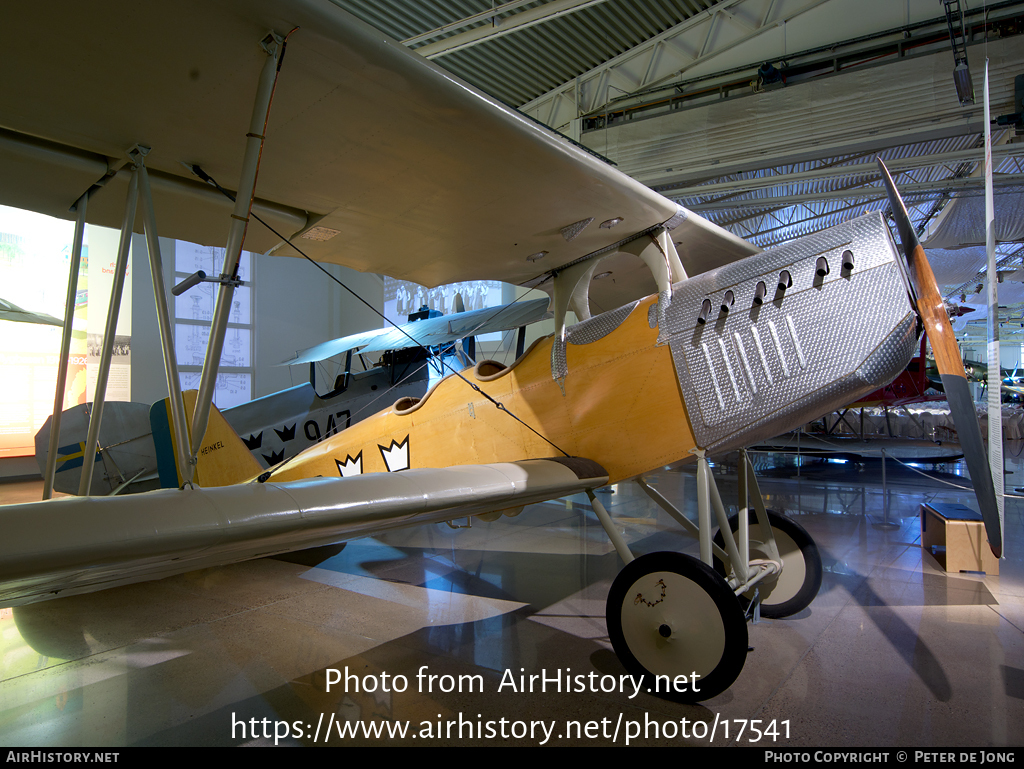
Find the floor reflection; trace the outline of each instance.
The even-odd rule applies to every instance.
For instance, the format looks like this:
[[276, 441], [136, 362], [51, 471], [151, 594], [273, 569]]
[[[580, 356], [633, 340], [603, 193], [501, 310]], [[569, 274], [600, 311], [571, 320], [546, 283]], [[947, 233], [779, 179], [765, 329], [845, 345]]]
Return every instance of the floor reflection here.
[[[679, 705], [642, 693], [498, 691], [505, 670], [529, 675], [558, 670], [618, 676], [626, 672], [610, 649], [604, 622], [605, 597], [621, 564], [584, 496], [528, 507], [519, 517], [455, 530], [443, 525], [396, 531], [339, 545], [0, 612], [0, 741], [7, 745], [81, 746], [299, 744], [322, 744], [331, 723], [331, 744], [422, 745], [424, 736], [337, 736], [357, 721], [381, 725], [530, 720], [562, 723], [551, 744], [624, 744], [601, 733], [601, 719], [665, 723], [719, 718], [787, 721], [789, 736], [773, 745], [1009, 745], [1024, 742], [1018, 726], [1024, 719], [1024, 592], [1020, 498], [1006, 500], [1005, 552], [1000, 575], [946, 574], [920, 547], [919, 505], [927, 501], [972, 503], [960, 462], [911, 468], [887, 458], [883, 482], [881, 460], [860, 461], [754, 454], [753, 461], [768, 506], [797, 518], [819, 544], [824, 567], [823, 589], [808, 609], [787, 620], [765, 620], [750, 628], [751, 651], [741, 676], [728, 691], [700, 706]], [[621, 484], [600, 495], [635, 553], [669, 549], [697, 553], [696, 544], [634, 484]], [[696, 478], [692, 465], [658, 471], [648, 481], [696, 521]], [[472, 738], [432, 734], [427, 744], [535, 745], [536, 737]], [[714, 467], [724, 502], [735, 507], [737, 458], [718, 458]], [[418, 690], [417, 675], [425, 671], [441, 680], [481, 681], [483, 691]], [[375, 685], [373, 692], [326, 686], [330, 670], [347, 671]], [[658, 735], [637, 737], [635, 744], [707, 745], [709, 738]], [[1024, 484], [1022, 453], [1007, 450], [1007, 491]], [[595, 737], [562, 735], [566, 721], [597, 724]], [[12, 501], [13, 488], [0, 485], [0, 501]], [[408, 684], [403, 691], [383, 684], [402, 677]], [[735, 741], [718, 733], [716, 745]]]

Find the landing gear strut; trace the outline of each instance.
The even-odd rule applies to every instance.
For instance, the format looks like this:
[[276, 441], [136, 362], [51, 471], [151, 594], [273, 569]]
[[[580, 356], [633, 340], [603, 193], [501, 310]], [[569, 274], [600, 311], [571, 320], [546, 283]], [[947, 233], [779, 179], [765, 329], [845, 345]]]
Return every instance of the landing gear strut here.
[[[700, 541], [700, 559], [674, 552], [657, 552], [634, 558], [598, 499], [591, 495], [595, 510], [626, 565], [614, 581], [605, 606], [609, 637], [616, 653], [631, 675], [644, 676], [644, 686], [649, 692], [681, 701], [694, 702], [708, 699], [726, 690], [740, 674], [748, 651], [747, 618], [791, 616], [807, 607], [819, 591], [822, 579], [821, 557], [809, 534], [798, 524], [777, 513], [766, 511], [747, 453], [741, 450], [738, 514], [728, 519], [705, 455], [698, 449], [698, 526], [694, 524], [658, 492], [639, 478], [638, 485], [664, 510]], [[712, 509], [721, 529], [712, 537]]]
[[[766, 511], [775, 547], [773, 551], [766, 534], [752, 510], [749, 514], [750, 559], [777, 559], [783, 563], [782, 570], [764, 580], [759, 588], [753, 588], [743, 595], [743, 604], [749, 604], [754, 598], [754, 590], [757, 590], [761, 616], [769, 618], [784, 618], [800, 612], [810, 604], [820, 589], [823, 573], [820, 554], [811, 537], [802, 526], [774, 511]], [[724, 561], [714, 558], [714, 569], [725, 578], [729, 575]], [[735, 533], [738, 527], [738, 515], [729, 518], [730, 530]], [[720, 530], [713, 541], [721, 546], [724, 541]]]

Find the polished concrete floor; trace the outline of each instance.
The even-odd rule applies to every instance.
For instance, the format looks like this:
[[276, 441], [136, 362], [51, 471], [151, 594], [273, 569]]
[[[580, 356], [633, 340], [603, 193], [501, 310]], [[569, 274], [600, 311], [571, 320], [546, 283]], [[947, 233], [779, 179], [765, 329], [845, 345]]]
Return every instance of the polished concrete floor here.
[[[266, 559], [0, 612], [0, 746], [70, 746], [327, 744], [496, 745], [570, 744], [820, 746], [1020, 746], [1024, 741], [1024, 533], [1022, 499], [1007, 499], [1005, 549], [1000, 575], [946, 574], [920, 546], [919, 503], [927, 501], [971, 501], [971, 494], [949, 486], [965, 471], [956, 463], [935, 467], [936, 481], [888, 461], [884, 491], [880, 466], [754, 455], [768, 505], [794, 516], [816, 539], [824, 565], [824, 586], [810, 607], [793, 617], [750, 625], [746, 664], [732, 688], [700, 705], [677, 704], [644, 693], [599, 690], [625, 671], [612, 652], [605, 623], [605, 599], [620, 564], [585, 496], [528, 507], [519, 517], [455, 530], [443, 524], [406, 530], [280, 559]], [[697, 548], [633, 483], [600, 494], [636, 553]], [[649, 480], [695, 518], [696, 478], [692, 467], [654, 473]], [[521, 691], [519, 675], [585, 675], [586, 691]], [[1020, 447], [1008, 447], [1007, 492], [1024, 486]], [[38, 495], [38, 483], [0, 484], [0, 502]], [[727, 505], [735, 487], [735, 468], [727, 461], [715, 468]], [[382, 729], [380, 736], [340, 737], [339, 729]], [[327, 682], [349, 673], [349, 685]], [[405, 739], [388, 733], [405, 726]]]

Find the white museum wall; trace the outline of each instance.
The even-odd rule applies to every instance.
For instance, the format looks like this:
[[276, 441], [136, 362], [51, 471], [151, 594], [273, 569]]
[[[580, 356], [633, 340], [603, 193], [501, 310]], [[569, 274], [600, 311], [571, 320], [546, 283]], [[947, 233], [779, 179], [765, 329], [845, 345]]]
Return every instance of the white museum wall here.
[[[309, 381], [309, 365], [282, 367], [274, 365], [291, 357], [298, 351], [334, 338], [383, 326], [382, 319], [304, 258], [256, 256], [254, 309], [256, 320], [256, 333], [254, 399]], [[376, 274], [359, 272], [335, 265], [323, 265], [326, 269], [379, 311], [383, 311], [383, 279]], [[317, 367], [317, 391], [322, 393], [330, 390], [344, 363], [343, 355], [339, 362]]]
[[[255, 316], [255, 336], [253, 397], [261, 397], [308, 380], [308, 366], [278, 367], [273, 365], [293, 355], [296, 351], [332, 338], [382, 326], [379, 317], [315, 267], [302, 259], [257, 255], [256, 259], [254, 308]], [[136, 402], [151, 403], [168, 396], [156, 314], [152, 296], [151, 274], [144, 235], [133, 236], [133, 252], [131, 320], [132, 338], [131, 397]], [[327, 265], [327, 269], [380, 311], [383, 307], [383, 280], [379, 275], [359, 273], [336, 265]], [[39, 476], [35, 457], [0, 458], [0, 479]], [[160, 238], [165, 283], [168, 293], [174, 284], [173, 265], [174, 240]], [[328, 389], [341, 366], [327, 364], [329, 378], [318, 368], [317, 389], [322, 392]]]

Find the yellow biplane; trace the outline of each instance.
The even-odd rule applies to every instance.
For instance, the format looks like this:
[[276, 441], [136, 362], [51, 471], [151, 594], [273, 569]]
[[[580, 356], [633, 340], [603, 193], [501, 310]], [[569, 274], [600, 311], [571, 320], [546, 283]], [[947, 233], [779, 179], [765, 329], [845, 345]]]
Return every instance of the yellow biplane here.
[[[892, 194], [909, 272], [881, 215], [868, 215], [764, 253], [626, 176], [591, 152], [496, 102], [324, 0], [229, 0], [142, 5], [122, 0], [104, 3], [10, 4], [3, 12], [10, 35], [0, 87], [2, 202], [50, 214], [121, 227], [123, 254], [139, 209], [150, 250], [169, 392], [167, 408], [180, 487], [124, 498], [72, 497], [0, 508], [0, 606], [14, 606], [367, 535], [399, 526], [516, 512], [532, 502], [585, 492], [626, 565], [612, 586], [607, 617], [612, 645], [630, 672], [686, 682], [670, 692], [683, 699], [703, 700], [725, 690], [738, 676], [747, 652], [746, 607], [777, 617], [806, 608], [821, 585], [821, 562], [811, 538], [796, 523], [765, 511], [751, 471], [744, 474], [738, 516], [729, 521], [708, 469], [707, 454], [733, 450], [795, 428], [889, 382], [908, 364], [926, 327], [957, 414], [975, 420], [973, 407], [956, 401], [967, 384], [936, 286], [893, 188]], [[552, 292], [556, 333], [539, 341], [509, 367], [488, 360], [446, 377], [422, 398], [407, 398], [267, 472], [210, 403], [242, 241], [252, 251], [332, 262], [430, 285], [495, 278]], [[160, 269], [158, 233], [205, 244], [229, 244], [199, 392], [180, 394]], [[601, 486], [633, 479], [700, 541], [700, 559], [677, 553], [632, 554], [593, 492]], [[643, 482], [643, 473], [679, 461], [699, 462], [699, 521], [693, 524]], [[979, 493], [992, 548], [1001, 545], [991, 488]], [[594, 277], [598, 266], [616, 273], [615, 289], [633, 294], [614, 303]], [[616, 309], [592, 317], [591, 303]], [[102, 400], [92, 408], [98, 432]]]

